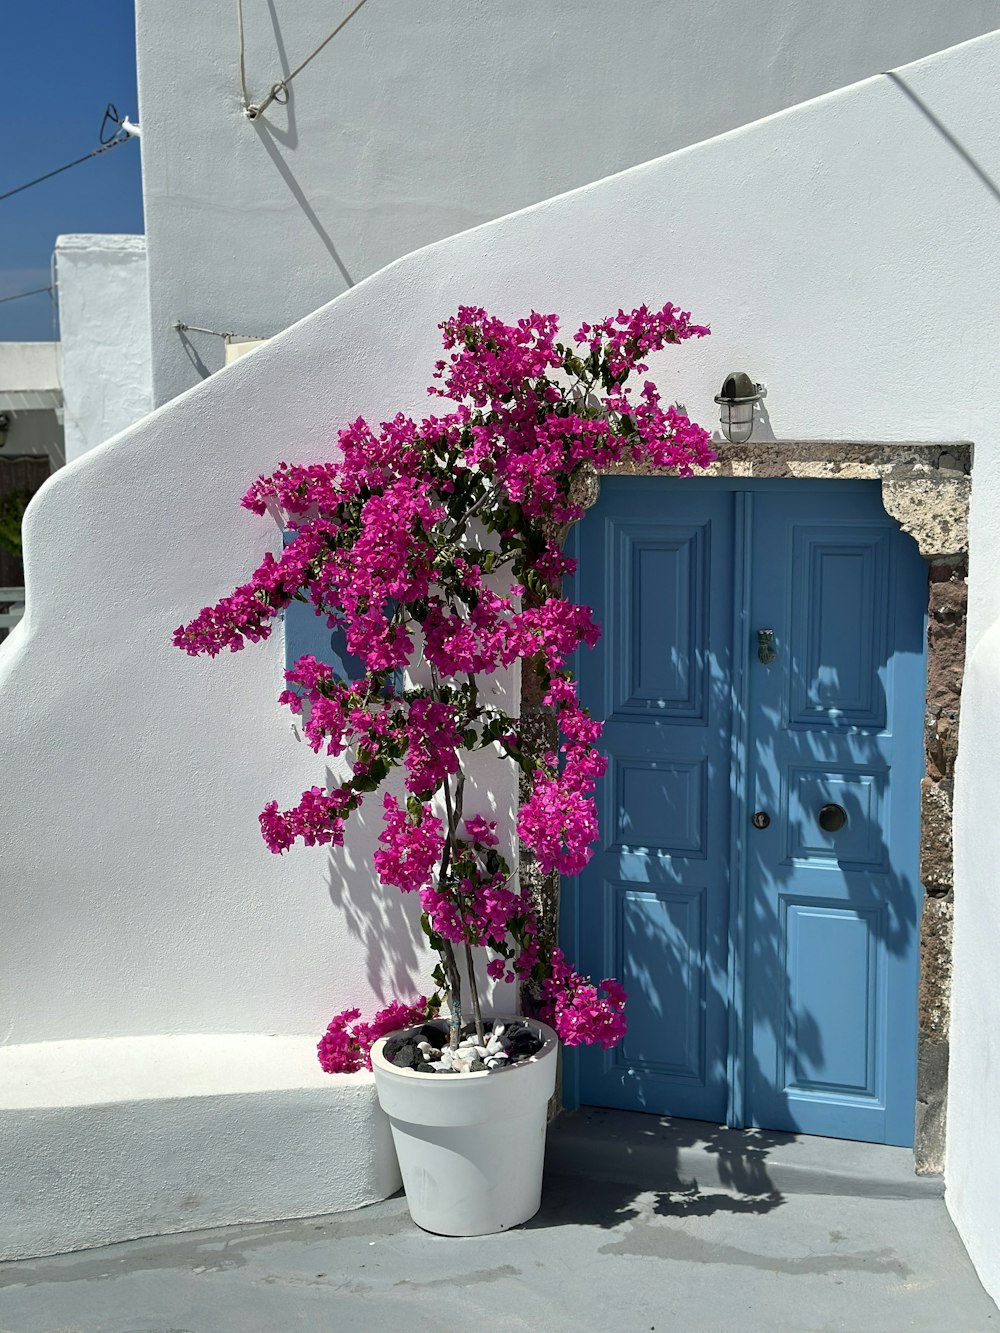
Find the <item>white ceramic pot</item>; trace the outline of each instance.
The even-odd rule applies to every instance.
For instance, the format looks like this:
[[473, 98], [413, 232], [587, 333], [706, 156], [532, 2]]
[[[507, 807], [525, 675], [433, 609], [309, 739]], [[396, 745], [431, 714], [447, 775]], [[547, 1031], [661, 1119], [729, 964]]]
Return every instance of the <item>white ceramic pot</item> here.
[[372, 1045], [371, 1059], [379, 1101], [389, 1119], [411, 1216], [417, 1225], [436, 1234], [468, 1237], [500, 1232], [529, 1220], [540, 1206], [548, 1102], [554, 1090], [559, 1040], [551, 1028], [533, 1019], [528, 1021], [545, 1039], [537, 1055], [505, 1069], [457, 1075], [428, 1073], [395, 1067], [382, 1054], [387, 1037]]

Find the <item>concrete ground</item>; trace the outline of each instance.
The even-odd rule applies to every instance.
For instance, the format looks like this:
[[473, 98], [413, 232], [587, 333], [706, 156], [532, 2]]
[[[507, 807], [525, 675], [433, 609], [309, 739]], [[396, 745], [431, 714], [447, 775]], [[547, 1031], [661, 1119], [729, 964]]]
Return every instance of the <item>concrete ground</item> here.
[[981, 1287], [945, 1209], [940, 1179], [914, 1177], [910, 1151], [758, 1131], [739, 1133], [696, 1122], [586, 1109], [560, 1118], [550, 1131], [543, 1208], [528, 1225], [502, 1235], [456, 1241], [423, 1233], [410, 1222], [402, 1196], [353, 1213], [152, 1238], [50, 1258], [0, 1265], [0, 1333], [279, 1333], [300, 1329], [321, 1333], [461, 1333], [485, 1327], [508, 1333], [708, 1333], [932, 1330], [965, 1333], [1000, 1328], [1000, 1313]]

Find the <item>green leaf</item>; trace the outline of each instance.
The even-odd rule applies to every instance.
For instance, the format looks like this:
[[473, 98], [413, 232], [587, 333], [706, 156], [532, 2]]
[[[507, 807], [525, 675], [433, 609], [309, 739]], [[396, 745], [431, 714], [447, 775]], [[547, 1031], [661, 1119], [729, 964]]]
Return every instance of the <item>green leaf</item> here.
[[[433, 949], [440, 952], [443, 947], [444, 942], [442, 938], [432, 927], [426, 913], [421, 913], [421, 927]], [[443, 971], [439, 979], [438, 972], [442, 965], [438, 964], [431, 976], [437, 985], [443, 984]]]

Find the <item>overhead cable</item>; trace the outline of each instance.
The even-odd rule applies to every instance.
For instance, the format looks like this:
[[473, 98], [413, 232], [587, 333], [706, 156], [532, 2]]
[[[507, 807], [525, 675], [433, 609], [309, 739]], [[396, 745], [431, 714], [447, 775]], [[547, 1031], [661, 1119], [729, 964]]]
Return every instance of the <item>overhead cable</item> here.
[[55, 284], [51, 284], [47, 286], [5, 297], [0, 298], [0, 304], [9, 302], [44, 293], [50, 293], [54, 290]]
[[274, 100], [283, 105], [288, 101], [288, 87], [294, 79], [329, 43], [344, 28], [368, 0], [360, 0], [340, 23], [298, 66], [282, 79], [272, 84], [267, 97], [257, 105], [250, 101], [246, 78], [245, 53], [245, 36], [242, 0], [237, 0], [237, 5], [240, 48], [240, 76], [244, 113], [248, 119], [256, 119]]
[[141, 133], [140, 126], [132, 122], [127, 115], [122, 118], [113, 103], [108, 103], [103, 118], [99, 135], [101, 144], [106, 145], [121, 138], [123, 134], [130, 137], [139, 137]]
[[[69, 169], [109, 151], [130, 139], [133, 135], [117, 117], [117, 113], [112, 104], [108, 104], [100, 130], [101, 145], [93, 151], [4, 193], [0, 194], [0, 202], [43, 182]], [[118, 126], [113, 137], [105, 139], [106, 128], [110, 119]]]
[[121, 123], [121, 118], [114, 104], [109, 102], [106, 107], [99, 132], [99, 141], [102, 146], [107, 146], [120, 137]]

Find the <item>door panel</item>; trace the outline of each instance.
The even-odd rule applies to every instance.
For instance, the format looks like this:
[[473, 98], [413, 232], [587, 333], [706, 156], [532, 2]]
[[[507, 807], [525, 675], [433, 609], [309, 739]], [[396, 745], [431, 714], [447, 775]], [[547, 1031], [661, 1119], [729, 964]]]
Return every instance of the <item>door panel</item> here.
[[809, 1093], [845, 1092], [853, 1096], [874, 1096], [877, 1063], [878, 963], [878, 913], [821, 901], [794, 902], [784, 897], [782, 931], [787, 943], [788, 1009], [783, 1044], [783, 1083], [796, 1092]]
[[617, 1050], [580, 1055], [581, 1096], [590, 1103], [716, 1119], [724, 1118], [727, 1096], [729, 829], [733, 535], [731, 494], [669, 495], [642, 479], [623, 479], [588, 517], [587, 548], [577, 579], [578, 600], [595, 607], [604, 627], [603, 649], [580, 655], [581, 697], [606, 724], [601, 743], [610, 763], [598, 795], [602, 842], [580, 880], [581, 964], [593, 977], [618, 976], [629, 993], [629, 1033]]
[[634, 1002], [630, 1003], [629, 1032], [626, 1055], [627, 1063], [641, 1075], [704, 1081], [706, 1062], [704, 1015], [707, 978], [705, 966], [705, 896], [703, 888], [649, 891], [625, 884], [607, 885], [611, 929], [616, 932], [621, 946], [615, 965], [622, 971], [627, 970], [635, 988]]
[[[605, 631], [601, 646], [578, 657], [582, 700], [606, 723], [602, 742], [610, 764], [598, 792], [602, 842], [573, 890], [570, 920], [584, 971], [621, 977], [629, 994], [629, 1033], [619, 1050], [578, 1056], [581, 1101], [721, 1121], [727, 1114], [766, 1127], [898, 1143], [912, 1142], [920, 904], [917, 859], [922, 740], [926, 569], [913, 544], [884, 512], [877, 484], [615, 478], [603, 482], [601, 499], [576, 531], [574, 596], [593, 607]], [[758, 630], [771, 630], [774, 658], [758, 654]], [[831, 805], [844, 811], [841, 827], [818, 817]], [[753, 826], [754, 811], [768, 815], [766, 828]], [[746, 607], [734, 589], [751, 589]]]
[[[901, 1144], [913, 1143], [919, 912], [923, 894], [918, 879], [919, 805], [922, 747], [926, 568], [913, 543], [884, 512], [877, 486], [849, 487], [805, 486], [796, 496], [768, 491], [754, 496], [751, 628], [772, 627], [776, 652], [770, 665], [751, 660], [748, 699], [750, 731], [748, 789], [754, 808], [772, 813], [770, 827], [747, 833], [747, 1119], [755, 1125]], [[835, 830], [821, 826], [820, 811], [830, 805], [842, 807], [847, 822]]]

